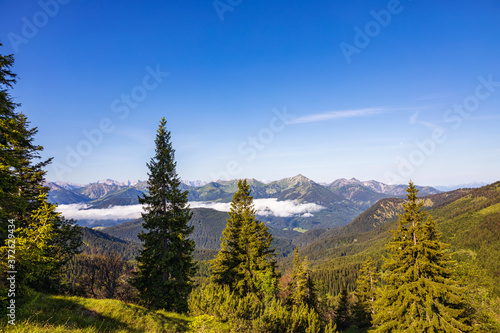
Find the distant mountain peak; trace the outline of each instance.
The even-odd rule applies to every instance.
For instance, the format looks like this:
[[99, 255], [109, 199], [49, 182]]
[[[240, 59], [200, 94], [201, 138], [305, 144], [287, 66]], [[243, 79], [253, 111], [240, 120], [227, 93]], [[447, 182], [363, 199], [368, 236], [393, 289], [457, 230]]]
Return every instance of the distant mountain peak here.
[[53, 182], [45, 182], [48, 183], [52, 183], [58, 186], [67, 190], [72, 190], [84, 187], [85, 185], [80, 184], [71, 182], [57, 181]]
[[105, 179], [103, 180], [99, 180], [95, 182], [95, 184], [99, 184], [116, 185], [121, 185], [121, 183], [112, 179]]
[[205, 185], [209, 183], [208, 182], [200, 180], [181, 180], [181, 184], [182, 183], [189, 186], [194, 187], [200, 187]]
[[108, 185], [125, 186], [133, 186], [137, 184], [142, 181], [138, 180], [127, 180], [122, 182], [111, 179], [105, 179], [103, 180], [99, 180], [96, 182], [90, 184], [104, 184]]
[[331, 183], [330, 186], [336, 187], [340, 187], [350, 185], [356, 184], [361, 185], [363, 183], [355, 178], [348, 179], [344, 178], [340, 178]]
[[304, 183], [309, 183], [313, 182], [312, 180], [308, 178], [301, 174], [299, 174], [293, 177], [288, 178], [289, 180]]
[[259, 186], [262, 185], [266, 184], [261, 181], [254, 178], [248, 178], [246, 179], [248, 184], [253, 185], [257, 185]]
[[141, 182], [141, 180], [137, 179], [135, 180], [128, 180], [124, 182], [124, 185], [131, 186], [133, 186]]

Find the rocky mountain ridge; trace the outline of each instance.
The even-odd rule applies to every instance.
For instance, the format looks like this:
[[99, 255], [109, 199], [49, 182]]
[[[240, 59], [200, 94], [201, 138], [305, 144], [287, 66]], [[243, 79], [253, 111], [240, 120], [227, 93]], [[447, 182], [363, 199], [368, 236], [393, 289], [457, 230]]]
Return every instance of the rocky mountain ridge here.
[[[304, 202], [312, 202], [324, 205], [328, 205], [345, 200], [351, 200], [358, 203], [367, 208], [380, 199], [387, 197], [401, 197], [405, 194], [404, 190], [406, 185], [389, 185], [374, 180], [366, 181], [360, 181], [354, 178], [349, 180], [342, 178], [325, 185], [317, 183], [303, 175], [299, 175], [271, 182], [267, 184], [254, 179], [248, 179], [254, 199], [263, 198], [276, 198], [280, 200], [296, 200]], [[147, 192], [147, 181], [133, 181], [119, 182], [111, 179], [107, 179], [84, 185], [56, 182], [46, 182], [46, 186], [50, 187], [49, 198], [52, 202], [60, 204], [85, 203], [91, 203], [96, 200], [101, 200], [100, 205], [103, 206], [102, 199], [107, 198], [113, 200], [117, 197], [123, 197], [123, 193], [129, 193], [125, 196], [130, 199], [130, 189], [134, 189], [138, 194]], [[197, 181], [182, 183], [182, 188], [189, 191], [189, 201], [212, 201], [229, 202], [237, 188], [237, 180], [212, 182], [199, 186], [192, 186], [188, 184], [201, 184]], [[437, 194], [441, 191], [429, 186], [423, 187], [419, 187], [421, 195]]]
[[[327, 185], [322, 185], [300, 174], [295, 176], [274, 181], [267, 184], [254, 179], [248, 179], [252, 195], [256, 199], [273, 199], [268, 203], [279, 202], [295, 202], [291, 205], [303, 205], [312, 204], [321, 206], [320, 210], [308, 214], [298, 213], [285, 216], [277, 214], [266, 214], [266, 221], [275, 228], [282, 229], [286, 228], [290, 229], [307, 230], [320, 227], [327, 228], [342, 226], [350, 222], [357, 216], [376, 202], [381, 199], [389, 197], [398, 197], [399, 192], [404, 196], [404, 185], [388, 185], [374, 181], [364, 182], [354, 179], [349, 180], [339, 179]], [[147, 182], [139, 181], [130, 186], [108, 179], [71, 190], [50, 182], [46, 185], [51, 189], [49, 193], [49, 200], [60, 205], [75, 204], [86, 204], [81, 208], [74, 208], [85, 210], [137, 205], [139, 196], [147, 192]], [[181, 188], [189, 191], [188, 199], [192, 202], [201, 201], [216, 204], [228, 204], [237, 189], [237, 180], [211, 182], [202, 186], [193, 187], [183, 183]], [[422, 195], [434, 194], [440, 192], [430, 187], [420, 187]], [[98, 222], [104, 225], [112, 225], [119, 222], [111, 220], [106, 222]], [[76, 218], [83, 224], [94, 224], [91, 220], [86, 221]]]

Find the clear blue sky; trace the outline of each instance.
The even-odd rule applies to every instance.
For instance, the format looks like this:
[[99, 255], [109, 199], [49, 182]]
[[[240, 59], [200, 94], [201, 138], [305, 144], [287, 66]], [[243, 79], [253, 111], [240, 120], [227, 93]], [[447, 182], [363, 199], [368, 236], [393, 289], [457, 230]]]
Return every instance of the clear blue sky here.
[[146, 164], [154, 153], [154, 137], [160, 117], [166, 117], [176, 153], [177, 171], [184, 180], [251, 177], [270, 180], [301, 174], [317, 181], [330, 181], [343, 177], [405, 184], [411, 177], [417, 184], [442, 185], [477, 181], [492, 182], [500, 179], [500, 3], [496, 0], [464, 1], [296, 1], [142, 1], [50, 0], [32, 1], [2, 0], [0, 4], [0, 37], [2, 54], [14, 53], [19, 80], [12, 94], [39, 132], [35, 141], [45, 147], [44, 157], [54, 157], [54, 164], [48, 167], [47, 179], [85, 183], [106, 178], [119, 180], [148, 178]]

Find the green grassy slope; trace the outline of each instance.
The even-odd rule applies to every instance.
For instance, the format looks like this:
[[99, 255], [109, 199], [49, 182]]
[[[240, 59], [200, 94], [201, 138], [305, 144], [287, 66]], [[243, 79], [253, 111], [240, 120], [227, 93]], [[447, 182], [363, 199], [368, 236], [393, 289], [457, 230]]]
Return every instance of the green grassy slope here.
[[87, 333], [110, 332], [227, 332], [228, 328], [223, 324], [208, 320], [205, 316], [195, 317], [162, 311], [150, 311], [140, 306], [125, 303], [117, 300], [105, 299], [92, 299], [79, 297], [57, 296], [51, 296], [34, 292], [29, 298], [29, 302], [16, 312], [16, 325], [9, 325], [4, 321], [0, 321], [0, 331], [5, 332], [47, 333], [60, 332], [83, 332]]

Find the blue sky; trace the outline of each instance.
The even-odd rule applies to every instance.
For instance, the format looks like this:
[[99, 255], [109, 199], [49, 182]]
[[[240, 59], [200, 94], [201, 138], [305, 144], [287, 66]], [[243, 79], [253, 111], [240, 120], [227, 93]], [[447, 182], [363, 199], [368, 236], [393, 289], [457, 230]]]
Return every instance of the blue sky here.
[[161, 116], [166, 117], [176, 153], [178, 174], [184, 179], [253, 178], [271, 180], [302, 174], [316, 181], [326, 182], [341, 178], [373, 179], [389, 183], [406, 183], [410, 178], [421, 185], [445, 185], [477, 181], [490, 182], [499, 180], [500, 152], [500, 4], [497, 0], [465, 1], [301, 1], [292, 3], [283, 1], [110, 1], [52, 0], [30, 1], [4, 0], [0, 4], [0, 37], [2, 54], [14, 53], [19, 81], [11, 93], [39, 132], [35, 141], [45, 147], [43, 157], [54, 157], [54, 163], [48, 167], [47, 179], [86, 183], [106, 178], [119, 180], [148, 178], [146, 164], [154, 153], [154, 136]]

